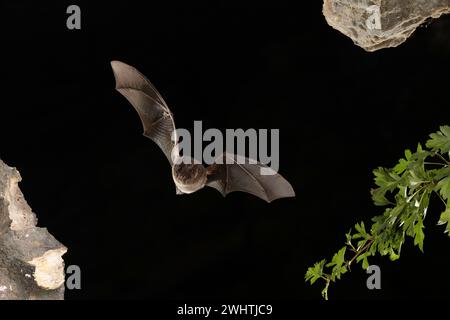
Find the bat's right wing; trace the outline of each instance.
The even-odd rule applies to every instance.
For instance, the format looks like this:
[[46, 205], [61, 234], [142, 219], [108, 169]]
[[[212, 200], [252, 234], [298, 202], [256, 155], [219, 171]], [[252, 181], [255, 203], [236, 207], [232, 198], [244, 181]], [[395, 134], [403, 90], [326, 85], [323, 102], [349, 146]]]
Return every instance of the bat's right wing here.
[[[144, 129], [144, 135], [154, 141], [162, 150], [172, 165], [171, 153], [174, 147], [174, 143], [171, 136], [175, 133], [175, 126], [172, 114], [167, 105], [159, 93], [146, 77], [133, 67], [119, 61], [112, 61], [111, 64], [114, 74], [116, 82], [116, 90], [125, 96], [136, 110], [142, 122]], [[176, 137], [174, 134], [174, 139], [176, 142]]]
[[260, 163], [254, 164], [250, 164], [249, 159], [227, 153], [224, 153], [220, 158], [222, 164], [216, 163], [211, 165], [207, 168], [208, 172], [208, 179], [207, 186], [215, 188], [225, 196], [229, 193], [236, 191], [246, 192], [258, 197], [268, 202], [281, 198], [291, 197], [295, 197], [295, 193], [290, 183], [279, 174], [274, 171], [272, 175], [261, 175], [261, 169], [272, 170]]

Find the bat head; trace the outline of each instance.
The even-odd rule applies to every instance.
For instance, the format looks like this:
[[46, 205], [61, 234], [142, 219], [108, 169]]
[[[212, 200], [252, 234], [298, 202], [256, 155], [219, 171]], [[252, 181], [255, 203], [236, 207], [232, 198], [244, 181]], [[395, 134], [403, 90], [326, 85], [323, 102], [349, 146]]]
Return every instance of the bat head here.
[[207, 181], [207, 170], [202, 164], [186, 163], [181, 162], [181, 163], [173, 165], [172, 170], [172, 175], [175, 183], [179, 190], [187, 194], [195, 192], [204, 187]]

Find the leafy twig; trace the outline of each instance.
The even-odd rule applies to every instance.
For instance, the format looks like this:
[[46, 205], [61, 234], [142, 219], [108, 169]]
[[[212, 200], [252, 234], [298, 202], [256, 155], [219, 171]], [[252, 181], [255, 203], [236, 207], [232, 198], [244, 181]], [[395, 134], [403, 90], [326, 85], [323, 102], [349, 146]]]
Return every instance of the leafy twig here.
[[[346, 244], [333, 257], [331, 261], [323, 260], [307, 270], [305, 280], [311, 284], [321, 280], [325, 282], [325, 286], [321, 295], [327, 300], [330, 284], [340, 280], [342, 275], [348, 272], [353, 262], [361, 263], [363, 269], [367, 269], [369, 265], [368, 258], [377, 254], [383, 256], [389, 256], [392, 261], [399, 259], [402, 246], [407, 236], [414, 239], [414, 243], [423, 252], [424, 237], [424, 222], [428, 209], [431, 195], [436, 193], [446, 208], [440, 218], [439, 225], [446, 225], [445, 233], [450, 233], [450, 161], [446, 158], [450, 151], [450, 126], [444, 126], [436, 133], [431, 134], [426, 146], [428, 151], [419, 144], [415, 153], [405, 150], [405, 158], [399, 160], [398, 164], [392, 169], [380, 168], [374, 170], [376, 188], [372, 190], [372, 198], [375, 205], [385, 207], [384, 214], [374, 217], [368, 232], [363, 222], [356, 224], [354, 230], [346, 234]], [[354, 252], [352, 256], [348, 258], [347, 251]], [[437, 164], [436, 159], [444, 162]], [[435, 161], [425, 161], [430, 159]]]

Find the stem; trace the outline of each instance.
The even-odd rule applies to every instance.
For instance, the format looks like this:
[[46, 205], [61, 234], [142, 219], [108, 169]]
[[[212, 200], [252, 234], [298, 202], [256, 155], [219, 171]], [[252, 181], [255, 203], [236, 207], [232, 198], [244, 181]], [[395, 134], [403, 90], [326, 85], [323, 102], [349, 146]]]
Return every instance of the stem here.
[[437, 156], [442, 160], [443, 160], [446, 165], [449, 165], [450, 164], [445, 157], [444, 157], [439, 153], [435, 153], [435, 156]]
[[[423, 191], [424, 188], [428, 187], [428, 184], [424, 184], [426, 185], [422, 185], [415, 193], [414, 191], [414, 194], [408, 197], [407, 200], [408, 202], [412, 200], [412, 198], [413, 200], [415, 196], [422, 191]], [[425, 183], [424, 181], [423, 183]], [[429, 183], [428, 181], [427, 183]]]
[[325, 300], [328, 301], [328, 292], [329, 286], [331, 282], [331, 280], [329, 277], [327, 280], [326, 278], [326, 283], [325, 287], [322, 292], [322, 294]]
[[447, 166], [447, 165], [443, 163], [433, 162], [424, 162], [424, 164], [429, 165], [436, 165], [443, 166]]
[[350, 268], [352, 263], [362, 254], [369, 249], [371, 245], [374, 241], [375, 239], [373, 238], [369, 240], [368, 241], [365, 246], [358, 251], [354, 256], [347, 264], [350, 270]]
[[434, 192], [439, 198], [441, 200], [445, 207], [447, 207], [447, 203], [445, 201], [439, 193], [440, 192], [435, 191]]

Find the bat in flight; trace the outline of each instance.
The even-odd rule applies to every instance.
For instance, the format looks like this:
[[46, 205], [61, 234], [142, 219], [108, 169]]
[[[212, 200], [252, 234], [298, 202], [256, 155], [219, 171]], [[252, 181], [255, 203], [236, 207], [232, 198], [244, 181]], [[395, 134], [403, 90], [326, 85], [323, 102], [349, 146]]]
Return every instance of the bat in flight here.
[[251, 165], [249, 159], [245, 158], [245, 165], [240, 161], [236, 161], [235, 155], [224, 152], [215, 162], [207, 167], [200, 164], [173, 161], [172, 152], [177, 146], [177, 138], [172, 135], [177, 134], [173, 116], [167, 105], [157, 90], [137, 69], [119, 61], [112, 61], [111, 64], [116, 82], [116, 90], [125, 96], [138, 113], [144, 128], [144, 135], [154, 141], [162, 150], [170, 162], [172, 169], [172, 176], [176, 186], [177, 194], [189, 194], [208, 186], [216, 189], [224, 196], [235, 191], [247, 192], [268, 202], [281, 198], [295, 197], [295, 193], [290, 183], [277, 173], [270, 175], [261, 175], [261, 168], [268, 168], [255, 160]]

